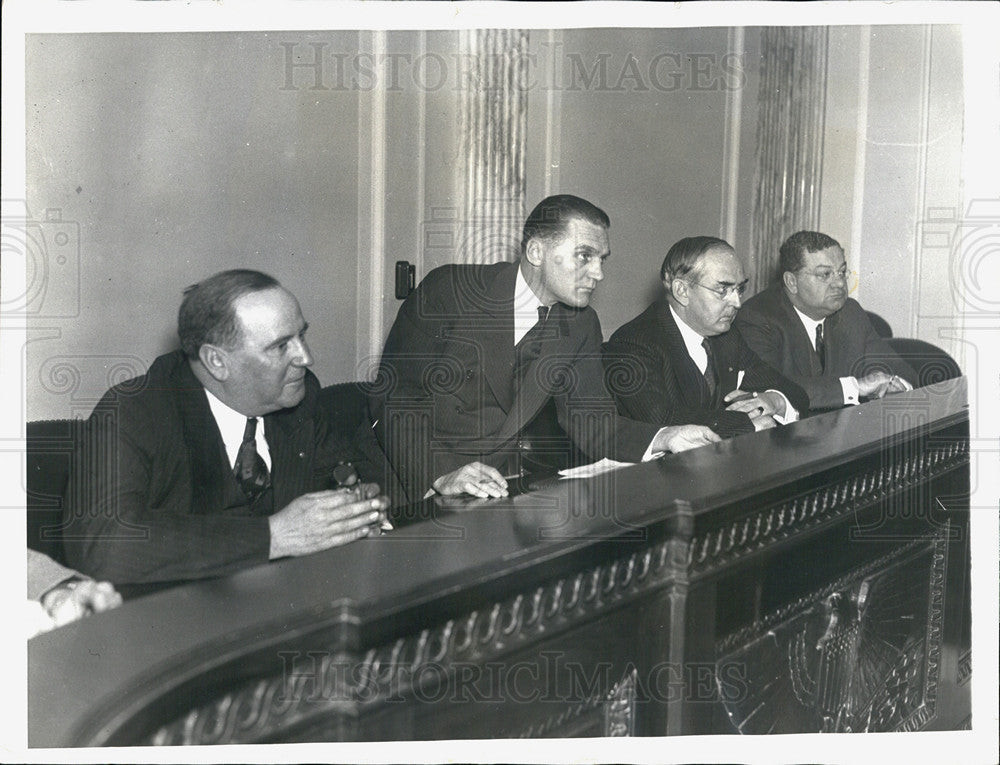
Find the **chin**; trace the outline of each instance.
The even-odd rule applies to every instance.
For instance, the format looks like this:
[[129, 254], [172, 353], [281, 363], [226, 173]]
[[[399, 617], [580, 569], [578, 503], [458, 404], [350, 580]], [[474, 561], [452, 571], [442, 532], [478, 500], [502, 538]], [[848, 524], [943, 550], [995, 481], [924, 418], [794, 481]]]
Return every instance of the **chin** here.
[[305, 393], [305, 389], [304, 385], [293, 393], [282, 396], [278, 403], [281, 408], [291, 408], [298, 405], [304, 399]]

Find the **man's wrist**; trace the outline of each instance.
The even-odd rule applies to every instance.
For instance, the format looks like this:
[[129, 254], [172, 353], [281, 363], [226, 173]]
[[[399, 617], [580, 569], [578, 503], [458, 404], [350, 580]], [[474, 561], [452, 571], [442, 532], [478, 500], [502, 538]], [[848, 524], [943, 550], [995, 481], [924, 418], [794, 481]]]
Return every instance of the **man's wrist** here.
[[860, 387], [857, 378], [853, 376], [846, 376], [839, 378], [843, 394], [843, 400], [845, 405], [856, 405], [860, 403]]

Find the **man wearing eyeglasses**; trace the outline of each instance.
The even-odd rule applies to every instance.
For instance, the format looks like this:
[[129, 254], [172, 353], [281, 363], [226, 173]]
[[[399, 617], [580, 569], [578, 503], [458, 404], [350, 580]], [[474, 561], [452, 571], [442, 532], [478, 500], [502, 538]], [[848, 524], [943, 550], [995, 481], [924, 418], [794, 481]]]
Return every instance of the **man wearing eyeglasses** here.
[[737, 325], [746, 340], [758, 354], [804, 388], [808, 394], [810, 408], [816, 410], [835, 408], [913, 388], [909, 381], [917, 379], [915, 373], [875, 331], [866, 313], [856, 301], [848, 297], [850, 278], [843, 249], [836, 240], [820, 232], [800, 231], [788, 238], [779, 250], [780, 281], [750, 299], [739, 313]]
[[[670, 248], [660, 269], [664, 293], [641, 314], [618, 329], [604, 347], [604, 363], [609, 372], [618, 369], [613, 390], [621, 414], [664, 426], [691, 422], [706, 425], [722, 437], [771, 428], [799, 418], [809, 402], [804, 391], [758, 357], [732, 327], [748, 282], [742, 265], [731, 245], [719, 238], [700, 236], [682, 239]], [[620, 371], [631, 369], [635, 385]]]

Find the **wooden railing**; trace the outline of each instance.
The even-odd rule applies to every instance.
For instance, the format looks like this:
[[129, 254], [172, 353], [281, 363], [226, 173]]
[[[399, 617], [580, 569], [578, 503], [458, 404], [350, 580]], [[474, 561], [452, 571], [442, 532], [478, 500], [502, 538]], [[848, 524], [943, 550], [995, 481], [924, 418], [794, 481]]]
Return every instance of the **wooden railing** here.
[[129, 601], [122, 608], [29, 640], [29, 745], [54, 746], [619, 735], [949, 729], [969, 724], [968, 481], [969, 448], [965, 380], [959, 379], [588, 479], [545, 482], [505, 501], [429, 501], [397, 512], [398, 528], [386, 536]]

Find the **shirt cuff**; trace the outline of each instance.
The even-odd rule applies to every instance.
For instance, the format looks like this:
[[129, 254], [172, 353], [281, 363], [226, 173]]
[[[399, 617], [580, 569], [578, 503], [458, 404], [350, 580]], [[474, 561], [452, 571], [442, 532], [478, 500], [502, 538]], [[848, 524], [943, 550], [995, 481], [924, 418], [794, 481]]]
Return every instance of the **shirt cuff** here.
[[859, 386], [856, 377], [852, 376], [838, 378], [842, 387], [844, 404], [847, 405], [858, 405], [860, 402], [860, 395]]
[[774, 392], [781, 396], [785, 403], [785, 411], [784, 415], [773, 414], [772, 417], [776, 422], [783, 425], [800, 420], [800, 414], [791, 404], [788, 398], [781, 391], [774, 389], [768, 389], [768, 392]]
[[667, 430], [669, 426], [668, 427], [664, 427], [658, 430], [656, 434], [650, 443], [642, 457], [640, 462], [648, 462], [660, 458], [669, 452], [664, 451], [652, 451], [653, 445], [657, 440], [661, 433]]

